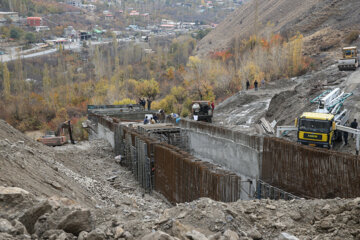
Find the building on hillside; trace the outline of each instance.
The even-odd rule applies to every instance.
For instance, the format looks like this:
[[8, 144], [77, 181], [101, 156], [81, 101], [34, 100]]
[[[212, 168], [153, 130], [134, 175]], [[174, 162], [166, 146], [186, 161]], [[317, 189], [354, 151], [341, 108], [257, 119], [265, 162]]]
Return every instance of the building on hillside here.
[[17, 12], [0, 12], [0, 26], [3, 26], [7, 24], [8, 23], [18, 23], [20, 20], [19, 16]]
[[69, 27], [64, 28], [64, 36], [68, 38], [75, 38], [77, 35], [77, 31], [71, 26], [67, 26]]
[[43, 24], [43, 19], [40, 17], [27, 17], [27, 25], [31, 27], [42, 26]]
[[82, 3], [81, 8], [85, 9], [89, 11], [93, 11], [92, 12], [96, 10], [96, 6], [92, 4], [83, 4]]
[[111, 14], [106, 14], [104, 17], [106, 21], [110, 21], [114, 19], [114, 16]]
[[44, 31], [48, 31], [51, 29], [47, 26], [35, 26], [35, 31], [38, 32]]
[[139, 16], [140, 14], [138, 11], [134, 10], [133, 10], [128, 14], [131, 16]]
[[82, 3], [82, 0], [67, 0], [66, 3], [73, 6], [77, 7], [81, 7]]

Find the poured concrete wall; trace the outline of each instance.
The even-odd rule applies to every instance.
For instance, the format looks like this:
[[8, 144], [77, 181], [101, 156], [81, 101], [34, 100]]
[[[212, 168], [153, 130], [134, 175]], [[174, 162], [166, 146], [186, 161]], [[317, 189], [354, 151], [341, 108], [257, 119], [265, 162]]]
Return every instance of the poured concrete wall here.
[[262, 143], [263, 141], [261, 137], [247, 135], [237, 131], [234, 131], [205, 123], [185, 120], [181, 120], [180, 123], [182, 130], [188, 137], [190, 151], [192, 155], [206, 161], [212, 162], [240, 175], [243, 181], [250, 179], [253, 184], [243, 184], [244, 191], [248, 192], [248, 198], [251, 198], [256, 190], [256, 180], [260, 178], [261, 173], [262, 151]]
[[111, 145], [113, 149], [115, 148], [114, 133], [114, 132], [105, 126], [103, 126], [100, 122], [98, 125], [97, 132], [97, 137], [100, 138], [107, 140]]

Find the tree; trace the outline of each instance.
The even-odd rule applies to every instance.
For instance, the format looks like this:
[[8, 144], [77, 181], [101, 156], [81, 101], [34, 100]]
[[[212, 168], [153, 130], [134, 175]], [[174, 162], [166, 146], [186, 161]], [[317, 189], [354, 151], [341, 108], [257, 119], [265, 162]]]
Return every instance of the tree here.
[[28, 32], [27, 34], [26, 32], [25, 39], [28, 43], [34, 43], [36, 39], [36, 38], [34, 33]]
[[22, 31], [21, 33], [20, 29], [14, 28], [13, 27], [10, 31], [10, 37], [14, 39], [20, 39], [22, 35]]
[[4, 63], [3, 70], [3, 88], [5, 100], [8, 100], [11, 94], [10, 89], [10, 74], [6, 63]]
[[159, 83], [153, 79], [149, 80], [146, 80], [142, 82], [138, 83], [137, 87], [136, 85], [136, 90], [139, 96], [148, 97], [146, 98], [150, 99], [154, 100], [158, 93], [160, 92], [159, 87]]
[[43, 73], [42, 84], [43, 82], [43, 91], [45, 95], [47, 95], [49, 90], [50, 90], [51, 84], [51, 79], [49, 75], [48, 65], [45, 62]]

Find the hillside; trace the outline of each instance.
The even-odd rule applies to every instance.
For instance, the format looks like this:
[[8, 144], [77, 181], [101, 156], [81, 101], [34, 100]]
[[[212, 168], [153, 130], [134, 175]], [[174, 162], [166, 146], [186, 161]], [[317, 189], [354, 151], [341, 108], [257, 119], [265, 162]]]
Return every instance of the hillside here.
[[[322, 50], [327, 50], [340, 44], [343, 38], [352, 30], [359, 29], [360, 15], [354, 9], [360, 9], [360, 1], [356, 0], [328, 0], [320, 1], [306, 0], [302, 1], [292, 0], [258, 0], [258, 20], [257, 22], [258, 34], [262, 35], [269, 32], [280, 33], [286, 37], [290, 37], [299, 32], [305, 35], [305, 49], [312, 53]], [[231, 41], [235, 38], [244, 39], [255, 33], [255, 23], [256, 1], [253, 0], [242, 6], [229, 16], [203, 39], [202, 39], [198, 45], [197, 51], [199, 55], [205, 55], [212, 52], [229, 48]], [[273, 27], [266, 27], [270, 22]]]

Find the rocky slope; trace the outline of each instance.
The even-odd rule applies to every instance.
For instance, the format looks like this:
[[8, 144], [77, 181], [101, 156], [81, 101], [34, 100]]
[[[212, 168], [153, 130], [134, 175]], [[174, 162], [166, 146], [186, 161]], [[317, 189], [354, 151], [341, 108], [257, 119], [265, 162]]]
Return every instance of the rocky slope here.
[[26, 137], [4, 122], [0, 121], [1, 146], [0, 163], [1, 178], [0, 187], [0, 239], [22, 239], [77, 240], [132, 239], [155, 240], [159, 239], [204, 240], [299, 239], [360, 239], [360, 199], [306, 200], [280, 201], [258, 200], [229, 203], [218, 202], [205, 198], [188, 203], [183, 203], [172, 206], [168, 204], [156, 193], [146, 194], [136, 182], [129, 171], [117, 164], [109, 144], [101, 140], [97, 140], [54, 148], [43, 146]]
[[[308, 53], [313, 54], [317, 52], [341, 45], [350, 30], [359, 29], [360, 16], [355, 9], [360, 9], [360, 2], [356, 0], [325, 0], [321, 1], [305, 0], [301, 1], [295, 0], [258, 0], [258, 19], [255, 26], [255, 17], [256, 1], [252, 0], [240, 7], [220, 24], [203, 39], [202, 39], [198, 45], [197, 51], [199, 55], [205, 55], [212, 52], [229, 48], [231, 41], [235, 38], [243, 39], [248, 37], [253, 34], [255, 29], [258, 29], [258, 34], [262, 35], [270, 33], [281, 33], [285, 36], [292, 37], [297, 31], [305, 35], [305, 46]], [[272, 27], [266, 27], [268, 22], [274, 25]]]

